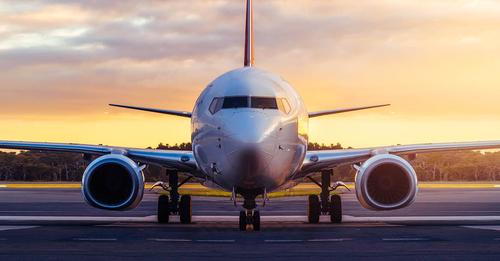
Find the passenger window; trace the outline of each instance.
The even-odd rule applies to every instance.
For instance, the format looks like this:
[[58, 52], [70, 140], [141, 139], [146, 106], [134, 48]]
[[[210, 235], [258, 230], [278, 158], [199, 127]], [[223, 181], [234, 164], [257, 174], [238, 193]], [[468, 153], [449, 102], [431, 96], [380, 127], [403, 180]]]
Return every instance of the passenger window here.
[[222, 107], [222, 109], [239, 108], [248, 108], [249, 106], [249, 102], [248, 97], [242, 96], [235, 96], [233, 97], [225, 97], [224, 100]]
[[276, 98], [272, 97], [273, 98], [267, 97], [251, 97], [251, 106], [252, 108], [265, 109], [278, 109], [277, 100]]
[[282, 98], [277, 98], [277, 102], [279, 110], [287, 114], [290, 112], [291, 108], [287, 100], [288, 99]]
[[221, 110], [223, 102], [223, 98], [214, 98], [214, 99], [211, 104], [209, 108], [209, 111], [213, 114], [217, 113], [220, 109]]

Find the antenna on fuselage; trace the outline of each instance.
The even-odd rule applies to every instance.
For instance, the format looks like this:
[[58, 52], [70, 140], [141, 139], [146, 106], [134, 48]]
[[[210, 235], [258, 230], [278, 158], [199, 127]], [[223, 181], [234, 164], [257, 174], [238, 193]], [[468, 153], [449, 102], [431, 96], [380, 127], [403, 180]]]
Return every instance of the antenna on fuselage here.
[[252, 67], [254, 64], [254, 44], [253, 23], [253, 5], [252, 0], [247, 0], [246, 13], [246, 18], [245, 39], [245, 47], [244, 66], [247, 67]]

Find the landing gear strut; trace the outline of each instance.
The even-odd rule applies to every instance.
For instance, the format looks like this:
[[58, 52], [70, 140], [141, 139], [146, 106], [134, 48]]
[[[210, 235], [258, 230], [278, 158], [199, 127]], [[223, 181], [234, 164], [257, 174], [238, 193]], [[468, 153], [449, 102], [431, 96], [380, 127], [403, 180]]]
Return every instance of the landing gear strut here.
[[312, 181], [320, 187], [321, 187], [321, 191], [320, 195], [310, 195], [308, 201], [308, 219], [309, 223], [319, 223], [320, 215], [329, 215], [332, 223], [342, 223], [342, 206], [341, 197], [335, 194], [330, 196], [330, 192], [334, 191], [337, 187], [341, 186], [345, 186], [343, 183], [339, 182], [333, 187], [331, 185], [331, 177], [333, 173], [333, 170], [326, 170], [321, 172], [321, 184], [312, 178], [308, 177]]
[[168, 187], [161, 183], [157, 185], [162, 187], [169, 192], [170, 197], [166, 195], [160, 195], [158, 201], [157, 213], [158, 223], [169, 223], [169, 218], [171, 214], [179, 214], [181, 223], [186, 224], [191, 223], [192, 219], [192, 215], [191, 196], [185, 195], [180, 196], [178, 192], [179, 187], [186, 183], [190, 179], [188, 178], [180, 183], [179, 184], [178, 172], [171, 170], [167, 170], [168, 179], [169, 179]]
[[255, 197], [251, 197], [253, 198], [246, 198], [245, 197], [243, 207], [247, 210], [244, 210], [240, 211], [239, 220], [239, 230], [244, 231], [251, 230], [253, 227], [253, 231], [260, 231], [260, 212], [257, 210], [255, 210], [256, 206]]

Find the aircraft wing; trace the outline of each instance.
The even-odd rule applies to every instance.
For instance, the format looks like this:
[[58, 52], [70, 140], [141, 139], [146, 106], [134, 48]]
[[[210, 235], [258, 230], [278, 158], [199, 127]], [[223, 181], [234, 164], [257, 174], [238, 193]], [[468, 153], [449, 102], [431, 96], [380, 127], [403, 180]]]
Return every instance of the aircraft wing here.
[[135, 110], [151, 112], [163, 114], [178, 116], [182, 117], [191, 118], [192, 114], [191, 112], [172, 110], [168, 110], [152, 108], [141, 107], [124, 105], [114, 104], [109, 104], [109, 106], [122, 108]]
[[315, 151], [308, 151], [304, 160], [304, 163], [300, 173], [295, 178], [302, 178], [312, 173], [342, 165], [360, 163], [377, 154], [385, 154], [406, 155], [423, 153], [468, 150], [500, 149], [500, 141], [482, 141], [478, 142], [441, 143], [430, 144], [404, 145], [358, 149], [335, 150]]
[[361, 107], [347, 108], [331, 110], [327, 110], [314, 112], [309, 113], [309, 118], [313, 118], [327, 115], [338, 114], [343, 113], [370, 109], [383, 107], [390, 106], [390, 104], [383, 104], [381, 105], [367, 106]]
[[9, 141], [0, 141], [0, 149], [30, 150], [39, 151], [47, 151], [64, 152], [88, 154], [97, 156], [114, 153], [121, 154], [130, 158], [135, 161], [147, 164], [152, 164], [174, 169], [185, 172], [189, 172], [196, 176], [199, 173], [197, 165], [192, 152], [188, 151], [159, 150], [116, 147], [97, 145], [69, 144], [63, 143], [26, 142]]

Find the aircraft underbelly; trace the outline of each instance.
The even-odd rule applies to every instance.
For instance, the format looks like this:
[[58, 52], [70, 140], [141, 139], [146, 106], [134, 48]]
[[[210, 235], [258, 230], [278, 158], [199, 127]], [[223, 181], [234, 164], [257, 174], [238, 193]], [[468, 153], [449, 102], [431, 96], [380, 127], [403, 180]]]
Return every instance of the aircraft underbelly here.
[[265, 189], [270, 192], [287, 183], [295, 172], [302, 161], [305, 150], [305, 146], [297, 143], [284, 143], [275, 138], [271, 138], [255, 146], [243, 146], [229, 137], [223, 138], [214, 137], [205, 139], [194, 147], [196, 157], [202, 170], [206, 174], [207, 180], [216, 184], [229, 192], [234, 188], [253, 189]]

